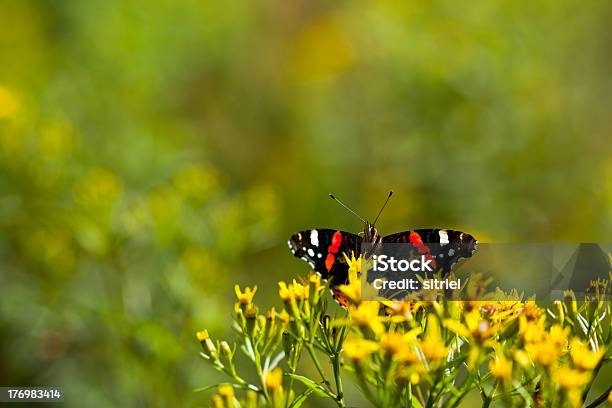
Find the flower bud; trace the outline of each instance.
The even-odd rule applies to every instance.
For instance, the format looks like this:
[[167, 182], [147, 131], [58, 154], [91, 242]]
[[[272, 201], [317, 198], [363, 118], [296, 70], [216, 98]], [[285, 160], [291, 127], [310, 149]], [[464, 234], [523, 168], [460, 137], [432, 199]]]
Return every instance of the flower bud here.
[[564, 307], [562, 302], [557, 300], [558, 301], [554, 301], [554, 306], [556, 313], [558, 321], [561, 325], [564, 323], [565, 318], [565, 314]]
[[311, 302], [313, 306], [318, 304], [320, 298], [320, 294], [322, 289], [321, 284], [321, 279], [319, 275], [315, 274], [311, 274], [309, 278], [309, 286], [310, 296]]
[[274, 337], [276, 326], [276, 319], [275, 317], [276, 313], [274, 307], [268, 311], [266, 318], [265, 329], [264, 334], [264, 338], [267, 343], [271, 342], [273, 337]]
[[202, 330], [204, 331], [197, 332], [196, 335], [197, 338], [200, 342], [207, 356], [215, 360], [218, 359], [218, 354], [215, 345], [209, 336], [207, 330]]
[[257, 323], [258, 309], [255, 305], [251, 303], [246, 306], [245, 314], [246, 322], [246, 330], [248, 335], [252, 337], [255, 335], [256, 323]]
[[290, 332], [284, 331], [282, 334], [282, 341], [283, 349], [285, 353], [285, 358], [289, 359], [292, 354], [293, 350], [293, 343]]
[[221, 355], [229, 362], [231, 362], [233, 357], [233, 353], [229, 345], [226, 341], [221, 341], [220, 343]]

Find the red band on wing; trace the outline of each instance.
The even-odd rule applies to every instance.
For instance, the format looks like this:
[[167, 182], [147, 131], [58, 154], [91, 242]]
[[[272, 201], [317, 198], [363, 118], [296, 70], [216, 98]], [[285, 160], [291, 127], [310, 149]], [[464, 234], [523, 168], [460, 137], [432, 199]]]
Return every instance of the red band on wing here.
[[336, 231], [332, 237], [332, 241], [328, 248], [328, 254], [326, 258], [325, 265], [327, 270], [330, 271], [334, 263], [336, 258], [335, 254], [337, 254], [340, 247], [342, 243], [342, 235], [340, 231]]
[[432, 260], [432, 265], [435, 269], [436, 265], [435, 261], [430, 254], [430, 248], [424, 244], [420, 235], [416, 232], [412, 231], [409, 237], [410, 243], [416, 248], [418, 253], [425, 256], [425, 260]]
[[326, 256], [325, 264], [327, 271], [330, 271], [332, 266], [333, 266], [335, 259], [335, 255], [331, 253], [328, 253], [327, 258]]

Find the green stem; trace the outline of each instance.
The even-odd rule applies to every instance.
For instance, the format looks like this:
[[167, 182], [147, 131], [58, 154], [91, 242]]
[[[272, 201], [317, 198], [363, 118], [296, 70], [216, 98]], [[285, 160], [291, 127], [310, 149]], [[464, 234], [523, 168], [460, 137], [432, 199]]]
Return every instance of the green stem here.
[[261, 367], [261, 363], [259, 358], [257, 355], [256, 358], [252, 361], [254, 362], [258, 378], [261, 385], [261, 389], [263, 393], [265, 399], [269, 404], [269, 400], [270, 401], [268, 392], [266, 388], [265, 381], [263, 375], [263, 371]]
[[329, 381], [327, 380], [322, 368], [316, 356], [314, 348], [312, 343], [307, 343], [306, 348], [318, 372], [327, 388], [331, 390]]
[[482, 408], [488, 408], [493, 400], [493, 396], [497, 387], [499, 381], [495, 381], [494, 385], [492, 388], [490, 395], [487, 395], [484, 389], [484, 387], [481, 388], [481, 394], [483, 399], [483, 403]]
[[338, 400], [336, 401], [339, 407], [345, 407], [342, 381], [340, 375], [340, 356], [337, 352], [331, 356], [331, 361], [333, 366], [334, 378], [336, 386], [337, 391], [336, 395]]

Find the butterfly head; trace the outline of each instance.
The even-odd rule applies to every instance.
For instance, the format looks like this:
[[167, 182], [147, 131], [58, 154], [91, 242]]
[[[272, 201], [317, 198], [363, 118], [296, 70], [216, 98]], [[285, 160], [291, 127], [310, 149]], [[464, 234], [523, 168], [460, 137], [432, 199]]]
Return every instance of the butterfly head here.
[[368, 221], [364, 221], [364, 242], [369, 243], [376, 244], [380, 242], [382, 238], [375, 226]]

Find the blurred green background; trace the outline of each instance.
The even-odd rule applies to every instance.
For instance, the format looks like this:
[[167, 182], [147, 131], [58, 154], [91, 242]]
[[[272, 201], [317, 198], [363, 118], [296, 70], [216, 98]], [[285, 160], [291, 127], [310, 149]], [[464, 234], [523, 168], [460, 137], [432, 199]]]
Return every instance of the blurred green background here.
[[220, 379], [199, 356], [194, 331], [207, 327], [215, 336], [228, 335], [234, 282], [259, 286], [262, 306], [275, 304], [277, 279], [290, 279], [308, 268], [286, 250], [286, 238], [295, 230], [321, 226], [360, 231], [360, 222], [326, 197], [332, 191], [366, 216], [373, 217], [389, 188], [397, 192], [379, 223], [382, 233], [417, 227], [447, 227], [467, 230], [484, 242], [609, 241], [612, 224], [612, 76], [612, 3], [606, 0], [469, 2], [441, 1], [282, 1], [218, 2], [186, 0], [171, 2], [2, 0], [0, 12], [0, 385], [59, 385], [65, 388], [68, 406], [165, 406], [206, 405], [210, 395], [191, 391]]

